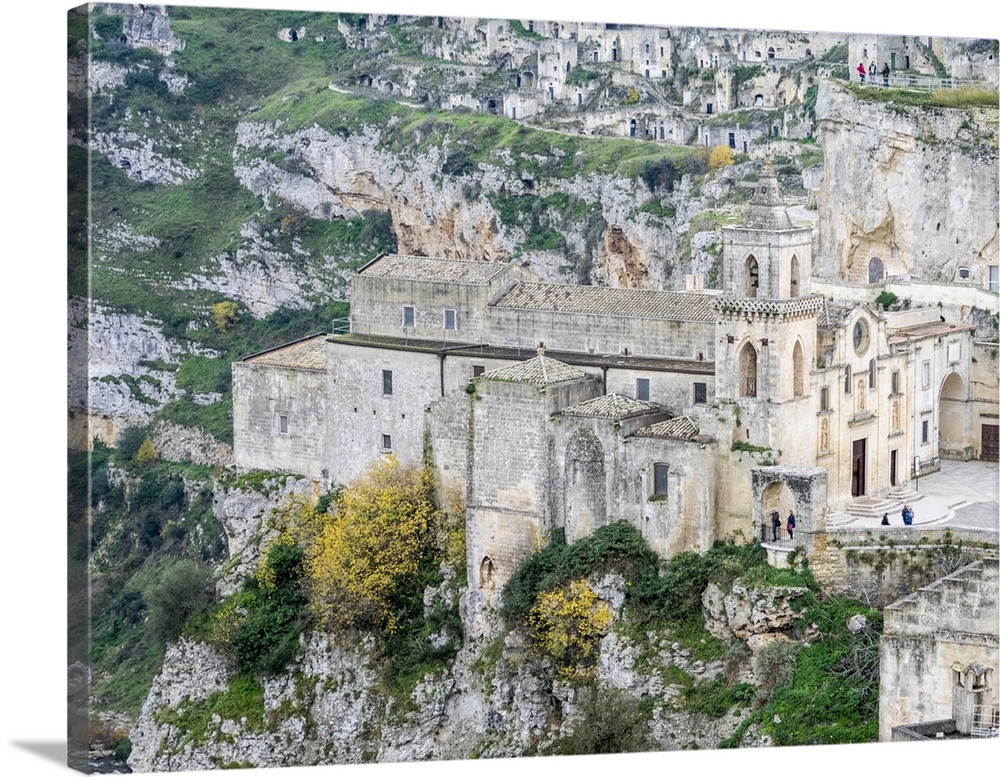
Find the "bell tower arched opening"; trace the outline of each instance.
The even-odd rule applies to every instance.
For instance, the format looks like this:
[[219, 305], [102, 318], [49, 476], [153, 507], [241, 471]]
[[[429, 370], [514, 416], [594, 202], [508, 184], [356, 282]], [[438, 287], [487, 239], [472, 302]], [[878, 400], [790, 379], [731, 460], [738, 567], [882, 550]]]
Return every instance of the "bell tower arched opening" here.
[[751, 254], [747, 259], [745, 265], [745, 293], [747, 297], [757, 297], [759, 285], [759, 266], [755, 257]]

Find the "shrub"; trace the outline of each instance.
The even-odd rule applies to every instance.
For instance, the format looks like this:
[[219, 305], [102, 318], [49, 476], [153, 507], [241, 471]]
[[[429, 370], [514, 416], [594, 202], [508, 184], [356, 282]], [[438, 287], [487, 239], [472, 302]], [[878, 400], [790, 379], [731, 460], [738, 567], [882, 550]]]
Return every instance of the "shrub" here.
[[708, 164], [709, 169], [714, 171], [733, 164], [734, 160], [731, 152], [728, 146], [722, 145], [714, 147], [709, 157]]
[[179, 636], [186, 621], [195, 614], [207, 608], [212, 603], [211, 573], [209, 569], [183, 557], [171, 563], [163, 571], [158, 582], [146, 594], [149, 634], [163, 645]]
[[584, 718], [574, 723], [571, 734], [553, 743], [550, 750], [554, 754], [569, 755], [604, 754], [648, 751], [654, 747], [649, 734], [650, 706], [639, 701], [614, 688], [588, 689], [579, 705]]
[[[212, 312], [213, 323], [219, 332], [225, 332], [230, 330], [235, 324], [237, 320], [237, 312], [238, 308], [237, 303], [228, 300], [219, 302], [213, 305]], [[284, 232], [284, 221], [281, 226]]]
[[158, 460], [158, 454], [150, 438], [146, 437], [143, 441], [140, 446], [132, 461], [136, 465], [142, 467], [152, 463]]
[[595, 592], [581, 579], [570, 583], [567, 587], [541, 593], [528, 615], [528, 623], [532, 640], [536, 648], [553, 659], [559, 667], [559, 674], [565, 678], [588, 677], [592, 672], [592, 665], [599, 650], [600, 640], [614, 617], [607, 605], [599, 601]]
[[148, 438], [149, 431], [148, 427], [144, 425], [129, 426], [119, 434], [115, 444], [122, 459], [126, 461], [130, 461], [135, 457], [144, 441]]

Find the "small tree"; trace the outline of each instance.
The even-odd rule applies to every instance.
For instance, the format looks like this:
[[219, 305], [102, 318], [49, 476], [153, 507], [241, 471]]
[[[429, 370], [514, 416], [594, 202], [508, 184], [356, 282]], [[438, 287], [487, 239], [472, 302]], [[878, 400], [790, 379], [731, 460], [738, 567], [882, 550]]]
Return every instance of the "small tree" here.
[[337, 513], [324, 527], [307, 551], [306, 573], [311, 586], [313, 606], [320, 621], [333, 626], [382, 626], [388, 633], [395, 629], [395, 615], [390, 607], [393, 597], [405, 582], [417, 574], [420, 562], [429, 548], [429, 527], [437, 520], [437, 511], [431, 499], [432, 482], [426, 470], [403, 466], [391, 456], [377, 462], [344, 490], [339, 499]]
[[734, 160], [731, 151], [727, 145], [720, 145], [713, 148], [708, 161], [709, 168], [714, 171], [733, 164]]
[[132, 460], [134, 464], [141, 466], [145, 466], [158, 460], [158, 454], [150, 438], [146, 437], [141, 444], [138, 450]]
[[225, 332], [231, 329], [235, 324], [237, 320], [237, 313], [238, 307], [236, 302], [226, 300], [215, 304], [212, 309], [212, 315], [214, 324], [219, 332]]
[[191, 616], [212, 605], [211, 570], [188, 559], [178, 559], [164, 569], [159, 581], [146, 594], [149, 630], [152, 637], [164, 644], [178, 637], [185, 623]]

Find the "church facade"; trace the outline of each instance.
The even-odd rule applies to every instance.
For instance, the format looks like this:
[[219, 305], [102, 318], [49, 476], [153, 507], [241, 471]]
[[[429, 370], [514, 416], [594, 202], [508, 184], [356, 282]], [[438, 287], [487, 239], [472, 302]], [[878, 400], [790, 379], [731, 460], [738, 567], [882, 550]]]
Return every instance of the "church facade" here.
[[831, 510], [906, 497], [913, 479], [944, 456], [977, 457], [982, 443], [971, 391], [973, 326], [945, 322], [936, 307], [888, 313], [866, 304], [841, 305], [812, 292], [812, 230], [791, 225], [774, 173], [762, 173], [742, 226], [724, 229], [722, 291], [678, 292], [540, 283], [517, 265], [383, 254], [361, 269], [352, 282], [350, 333], [316, 336], [249, 357], [234, 365], [234, 450], [237, 467], [298, 472], [325, 486], [351, 481], [374, 459], [391, 453], [405, 463], [432, 462], [443, 493], [460, 494], [466, 510], [469, 581], [489, 590], [503, 585], [518, 563], [559, 527], [571, 542], [614, 520], [626, 519], [664, 556], [707, 549], [717, 538], [760, 536], [761, 522], [774, 510], [797, 515], [796, 543], [806, 551]]

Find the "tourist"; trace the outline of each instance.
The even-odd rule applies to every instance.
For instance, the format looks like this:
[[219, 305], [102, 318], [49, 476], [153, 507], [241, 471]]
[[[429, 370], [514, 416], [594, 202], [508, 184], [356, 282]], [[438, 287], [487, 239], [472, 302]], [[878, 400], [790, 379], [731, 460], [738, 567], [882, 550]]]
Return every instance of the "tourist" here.
[[780, 527], [780, 515], [778, 511], [774, 511], [771, 513], [772, 533], [772, 542], [777, 542], [778, 538], [778, 531]]
[[887, 62], [885, 62], [882, 69], [881, 74], [882, 75], [883, 87], [889, 87], [889, 77], [890, 71], [889, 66]]
[[865, 84], [866, 70], [863, 62], [860, 62], [857, 70], [859, 74], [860, 78], [860, 82], [863, 86], [864, 82]]
[[869, 83], [874, 85], [875, 81], [875, 77], [878, 71], [877, 65], [874, 59], [873, 59], [870, 64], [868, 69]]
[[793, 512], [790, 511], [787, 519], [786, 528], [789, 534], [790, 541], [794, 539], [794, 531], [796, 524], [796, 520]]
[[914, 514], [912, 508], [907, 504], [903, 506], [902, 514], [902, 518], [904, 525], [912, 525]]
[[881, 524], [879, 525], [885, 526], [889, 526], [890, 524], [888, 518], [888, 514], [884, 513], [882, 517]]

